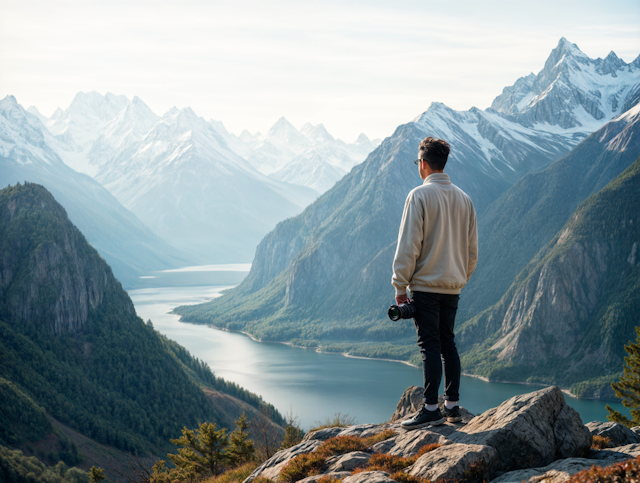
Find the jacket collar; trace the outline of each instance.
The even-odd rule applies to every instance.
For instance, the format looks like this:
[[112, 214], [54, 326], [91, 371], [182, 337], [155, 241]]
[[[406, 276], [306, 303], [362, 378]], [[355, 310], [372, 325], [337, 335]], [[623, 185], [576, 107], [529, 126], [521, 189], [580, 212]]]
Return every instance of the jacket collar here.
[[424, 184], [436, 183], [441, 184], [451, 184], [448, 174], [444, 173], [433, 173], [426, 178], [423, 183]]

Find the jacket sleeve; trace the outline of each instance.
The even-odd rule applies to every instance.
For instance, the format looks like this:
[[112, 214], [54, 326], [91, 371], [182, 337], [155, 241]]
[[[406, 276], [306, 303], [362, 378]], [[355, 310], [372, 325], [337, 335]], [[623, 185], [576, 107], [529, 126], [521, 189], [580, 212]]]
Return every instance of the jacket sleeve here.
[[414, 274], [416, 261], [420, 255], [421, 251], [424, 234], [424, 208], [412, 191], [407, 198], [399, 231], [398, 242], [393, 264], [393, 269], [392, 284], [395, 288], [396, 292], [396, 296], [405, 294], [407, 289]]
[[478, 244], [477, 223], [475, 211], [474, 207], [471, 201], [471, 209], [469, 229], [469, 238], [468, 242], [469, 252], [468, 257], [467, 278], [467, 282], [471, 276], [477, 265], [478, 257]]

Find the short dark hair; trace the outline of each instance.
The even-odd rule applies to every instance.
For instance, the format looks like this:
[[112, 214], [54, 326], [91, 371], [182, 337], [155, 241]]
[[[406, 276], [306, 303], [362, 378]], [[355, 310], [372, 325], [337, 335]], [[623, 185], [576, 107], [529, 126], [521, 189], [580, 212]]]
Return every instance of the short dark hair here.
[[444, 169], [450, 152], [450, 144], [443, 140], [431, 137], [427, 137], [420, 143], [419, 150], [419, 158], [425, 160], [432, 170], [440, 171]]

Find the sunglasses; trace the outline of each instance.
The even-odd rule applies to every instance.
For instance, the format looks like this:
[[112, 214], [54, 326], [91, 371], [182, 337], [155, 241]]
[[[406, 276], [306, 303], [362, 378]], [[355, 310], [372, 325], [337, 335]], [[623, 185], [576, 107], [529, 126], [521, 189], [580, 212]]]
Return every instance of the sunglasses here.
[[426, 162], [426, 160], [422, 159], [416, 159], [415, 161], [414, 159], [414, 164], [417, 165], [421, 162], [419, 161], [423, 161]]

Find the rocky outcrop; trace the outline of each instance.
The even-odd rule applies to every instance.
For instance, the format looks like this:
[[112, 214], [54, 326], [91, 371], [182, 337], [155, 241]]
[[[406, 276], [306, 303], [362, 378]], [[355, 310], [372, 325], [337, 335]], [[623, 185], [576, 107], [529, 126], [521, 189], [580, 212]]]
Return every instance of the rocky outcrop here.
[[493, 447], [482, 445], [453, 444], [448, 446], [441, 447], [420, 457], [413, 466], [408, 469], [409, 475], [418, 476], [432, 481], [443, 480], [458, 481], [464, 479], [472, 479], [470, 473], [476, 468], [480, 476], [493, 473], [499, 458], [497, 451]]
[[[398, 403], [395, 411], [390, 420], [391, 423], [397, 422], [406, 419], [421, 408], [423, 404], [423, 388], [418, 386], [409, 386], [404, 392]], [[465, 423], [472, 419], [474, 415], [461, 406], [460, 408], [463, 418], [463, 422]], [[438, 404], [442, 407], [444, 400], [442, 395], [439, 395]]]
[[[640, 455], [640, 444], [629, 444], [605, 450], [590, 450], [592, 436], [589, 427], [599, 434], [622, 435], [632, 439], [636, 434], [629, 430], [625, 431], [609, 423], [590, 422], [588, 427], [584, 426], [577, 412], [567, 405], [561, 391], [554, 386], [544, 389], [512, 398], [465, 423], [448, 423], [438, 426], [405, 431], [397, 421], [380, 425], [367, 424], [340, 428], [326, 428], [307, 434], [301, 444], [278, 453], [257, 469], [244, 483], [248, 483], [261, 475], [277, 481], [282, 470], [296, 455], [318, 451], [328, 440], [341, 436], [354, 436], [367, 437], [391, 430], [385, 439], [359, 451], [353, 451], [325, 458], [320, 474], [298, 480], [307, 483], [314, 483], [324, 476], [333, 479], [342, 479], [343, 483], [376, 482], [385, 483], [394, 481], [391, 476], [398, 470], [384, 467], [384, 460], [392, 460], [404, 466], [403, 473], [433, 481], [489, 481], [497, 483], [520, 482], [564, 482], [572, 475], [593, 465], [605, 466]], [[419, 388], [409, 387], [403, 395], [394, 414], [396, 420], [400, 419], [400, 414], [409, 415], [415, 407]], [[620, 436], [615, 441], [625, 441]]]
[[609, 439], [612, 447], [618, 447], [640, 443], [640, 435], [620, 423], [610, 422], [605, 423], [597, 421], [592, 421], [594, 422], [587, 423], [586, 426], [593, 436], [600, 436]]

